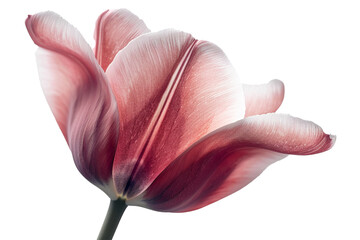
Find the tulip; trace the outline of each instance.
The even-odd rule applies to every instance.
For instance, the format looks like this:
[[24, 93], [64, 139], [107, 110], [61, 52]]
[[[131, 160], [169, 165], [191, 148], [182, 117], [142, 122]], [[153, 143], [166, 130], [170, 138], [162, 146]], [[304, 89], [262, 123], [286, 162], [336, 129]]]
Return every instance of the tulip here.
[[77, 168], [85, 178], [105, 192], [111, 198], [109, 210], [98, 239], [112, 239], [122, 214], [128, 205], [135, 205], [158, 211], [181, 212], [196, 210], [221, 199], [241, 189], [258, 176], [266, 167], [290, 154], [305, 155], [318, 153], [331, 149], [336, 137], [324, 133], [320, 127], [312, 122], [281, 114], [274, 113], [281, 105], [284, 95], [284, 84], [277, 79], [263, 85], [242, 85], [229, 61], [220, 48], [209, 42], [197, 40], [187, 33], [173, 30], [166, 30], [152, 33], [140, 19], [126, 10], [105, 11], [98, 19], [94, 35], [96, 43], [94, 51], [75, 28], [55, 13], [49, 12], [40, 13], [27, 18], [26, 27], [34, 43], [40, 47], [36, 54], [40, 80], [46, 98], [71, 151]]

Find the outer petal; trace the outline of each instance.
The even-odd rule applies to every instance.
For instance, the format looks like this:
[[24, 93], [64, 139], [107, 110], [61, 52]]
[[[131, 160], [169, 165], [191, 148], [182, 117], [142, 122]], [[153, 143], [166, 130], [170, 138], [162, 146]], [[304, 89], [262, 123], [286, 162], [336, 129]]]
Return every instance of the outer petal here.
[[273, 80], [268, 83], [261, 85], [243, 85], [246, 105], [246, 110], [245, 117], [262, 114], [274, 112], [279, 108], [284, 98], [284, 84], [279, 80]]
[[254, 179], [270, 164], [286, 156], [285, 154], [296, 154], [303, 155], [319, 153], [330, 149], [334, 143], [335, 138], [324, 133], [321, 128], [313, 123], [285, 115], [268, 114], [246, 118], [233, 124], [224, 127], [210, 134], [198, 142], [166, 168], [143, 194], [129, 203], [146, 207], [154, 210], [178, 212], [189, 211], [203, 207], [224, 197], [242, 188]]
[[104, 189], [106, 184], [111, 180], [112, 166], [118, 135], [118, 115], [116, 102], [107, 83], [104, 73], [98, 64], [91, 49], [76, 29], [56, 14], [51, 12], [46, 12], [27, 17], [26, 26], [33, 41], [40, 47], [37, 56], [40, 80], [46, 97], [56, 119], [68, 143], [79, 171], [90, 181]]
[[96, 27], [95, 31], [94, 36], [96, 42], [95, 51], [95, 55], [99, 63], [104, 70], [105, 71], [110, 63], [112, 62], [116, 54], [123, 48], [133, 39], [145, 33], [150, 32], [143, 21], [129, 11], [125, 9], [118, 10], [111, 10], [106, 11], [100, 15], [96, 23]]
[[118, 103], [119, 111], [121, 115], [119, 142], [114, 164], [114, 173], [115, 181], [118, 192], [130, 199], [146, 189], [149, 185], [167, 165], [201, 137], [218, 128], [241, 119], [244, 114], [244, 101], [241, 84], [228, 60], [220, 49], [211, 43], [194, 40], [189, 34], [168, 30], [163, 32], [145, 34], [133, 40], [127, 47], [120, 51], [106, 72], [108, 76]]

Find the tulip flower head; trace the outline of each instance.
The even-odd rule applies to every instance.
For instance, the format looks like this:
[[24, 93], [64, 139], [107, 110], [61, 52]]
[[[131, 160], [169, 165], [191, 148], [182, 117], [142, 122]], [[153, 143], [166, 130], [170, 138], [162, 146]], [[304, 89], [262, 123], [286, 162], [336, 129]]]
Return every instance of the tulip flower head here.
[[86, 179], [104, 191], [111, 198], [109, 211], [98, 239], [112, 239], [118, 223], [127, 206], [134, 205], [158, 211], [181, 212], [196, 210], [221, 199], [241, 189], [258, 176], [266, 167], [290, 154], [303, 155], [315, 154], [331, 149], [336, 137], [326, 134], [317, 124], [287, 115], [274, 113], [282, 103], [284, 96], [284, 84], [276, 79], [266, 84], [253, 86], [241, 84], [233, 67], [221, 49], [212, 43], [196, 39], [190, 34], [174, 30], [165, 30], [158, 32], [150, 32], [145, 23], [126, 9], [103, 12], [97, 20], [94, 37], [96, 42], [94, 51], [86, 42], [77, 29], [53, 12], [45, 12], [30, 16], [26, 19], [26, 26], [31, 38], [39, 48], [36, 54], [41, 85], [51, 109], [72, 153], [77, 168]]

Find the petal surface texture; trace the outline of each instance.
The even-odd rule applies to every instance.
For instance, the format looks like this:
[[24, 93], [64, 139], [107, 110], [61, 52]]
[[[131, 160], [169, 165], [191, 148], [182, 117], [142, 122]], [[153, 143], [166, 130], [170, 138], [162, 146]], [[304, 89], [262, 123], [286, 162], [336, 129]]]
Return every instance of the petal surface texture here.
[[95, 55], [99, 63], [104, 70], [105, 71], [110, 63], [112, 62], [116, 54], [122, 49], [133, 39], [145, 33], [150, 32], [143, 21], [129, 11], [125, 9], [121, 9], [119, 10], [109, 10], [100, 15], [96, 23], [96, 27], [95, 31], [94, 36], [96, 42], [95, 51]]
[[242, 119], [244, 115], [245, 105], [241, 84], [228, 60], [222, 51], [216, 46], [208, 42], [195, 40], [191, 35], [181, 32], [169, 30], [145, 34], [133, 40], [123, 50], [118, 53], [106, 72], [118, 103], [119, 112], [121, 116], [119, 142], [115, 158], [113, 174], [117, 191], [128, 199], [135, 197], [147, 188], [166, 166], [199, 139], [215, 129]]
[[268, 83], [260, 85], [243, 85], [246, 105], [246, 111], [245, 115], [246, 117], [254, 115], [257, 115], [274, 112], [279, 108], [284, 98], [284, 92], [285, 90], [284, 85], [281, 81], [277, 80], [273, 80]]
[[83, 175], [91, 182], [103, 189], [112, 181], [112, 165], [117, 143], [119, 122], [116, 101], [107, 82], [105, 74], [97, 62], [92, 50], [77, 30], [55, 13], [45, 12], [28, 17], [26, 25], [32, 39], [40, 48], [37, 53], [37, 59], [40, 79], [45, 95], [53, 113], [65, 137], [72, 152], [76, 166]]
[[160, 211], [182, 212], [194, 210], [205, 206], [239, 190], [258, 176], [267, 166], [289, 154], [296, 154], [303, 155], [319, 153], [330, 149], [334, 143], [335, 137], [325, 134], [320, 127], [311, 122], [281, 114], [266, 114], [246, 118], [237, 122], [224, 127], [208, 135], [195, 144], [187, 151], [170, 164], [141, 196], [133, 200], [133, 204]]

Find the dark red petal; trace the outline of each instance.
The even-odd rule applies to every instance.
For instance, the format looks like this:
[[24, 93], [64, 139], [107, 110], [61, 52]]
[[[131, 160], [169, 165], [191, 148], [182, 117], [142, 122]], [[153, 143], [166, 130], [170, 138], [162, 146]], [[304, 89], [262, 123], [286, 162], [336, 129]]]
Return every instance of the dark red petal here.
[[[51, 12], [46, 12], [27, 17], [26, 26], [32, 39], [40, 48], [37, 55], [39, 74], [44, 93], [55, 117], [68, 143], [79, 171], [90, 181], [103, 189], [112, 184], [112, 167], [118, 136], [118, 113], [115, 99], [108, 84], [104, 73], [98, 64], [90, 47], [76, 29], [56, 14]], [[109, 195], [114, 194], [114, 189], [107, 191]]]
[[162, 172], [142, 195], [131, 201], [129, 203], [160, 211], [182, 212], [198, 209], [229, 195], [245, 186], [259, 175], [267, 166], [289, 154], [305, 155], [319, 153], [330, 149], [336, 140], [333, 136], [325, 134], [320, 127], [311, 122], [284, 115], [274, 114], [267, 114], [246, 118], [235, 123], [222, 128], [210, 134], [195, 144], [187, 151], [179, 157]]
[[95, 31], [94, 36], [96, 42], [95, 51], [95, 55], [99, 63], [104, 70], [105, 71], [110, 63], [112, 62], [116, 54], [122, 49], [133, 39], [145, 33], [150, 32], [143, 21], [129, 11], [125, 9], [118, 10], [109, 10], [101, 14], [98, 19], [96, 23], [96, 27]]
[[119, 143], [114, 164], [114, 174], [117, 190], [130, 198], [134, 197], [148, 187], [151, 183], [166, 166], [196, 141], [210, 132], [218, 128], [241, 119], [244, 115], [244, 99], [241, 84], [228, 60], [222, 51], [211, 43], [195, 40], [191, 35], [181, 32], [167, 30], [162, 32], [145, 34], [131, 41], [116, 57], [106, 72], [108, 76], [118, 103], [119, 111], [121, 116]]
[[274, 112], [279, 108], [284, 98], [284, 85], [281, 81], [277, 80], [273, 80], [268, 83], [260, 85], [243, 85], [246, 105], [246, 111], [245, 115], [246, 117], [254, 115], [257, 115]]

